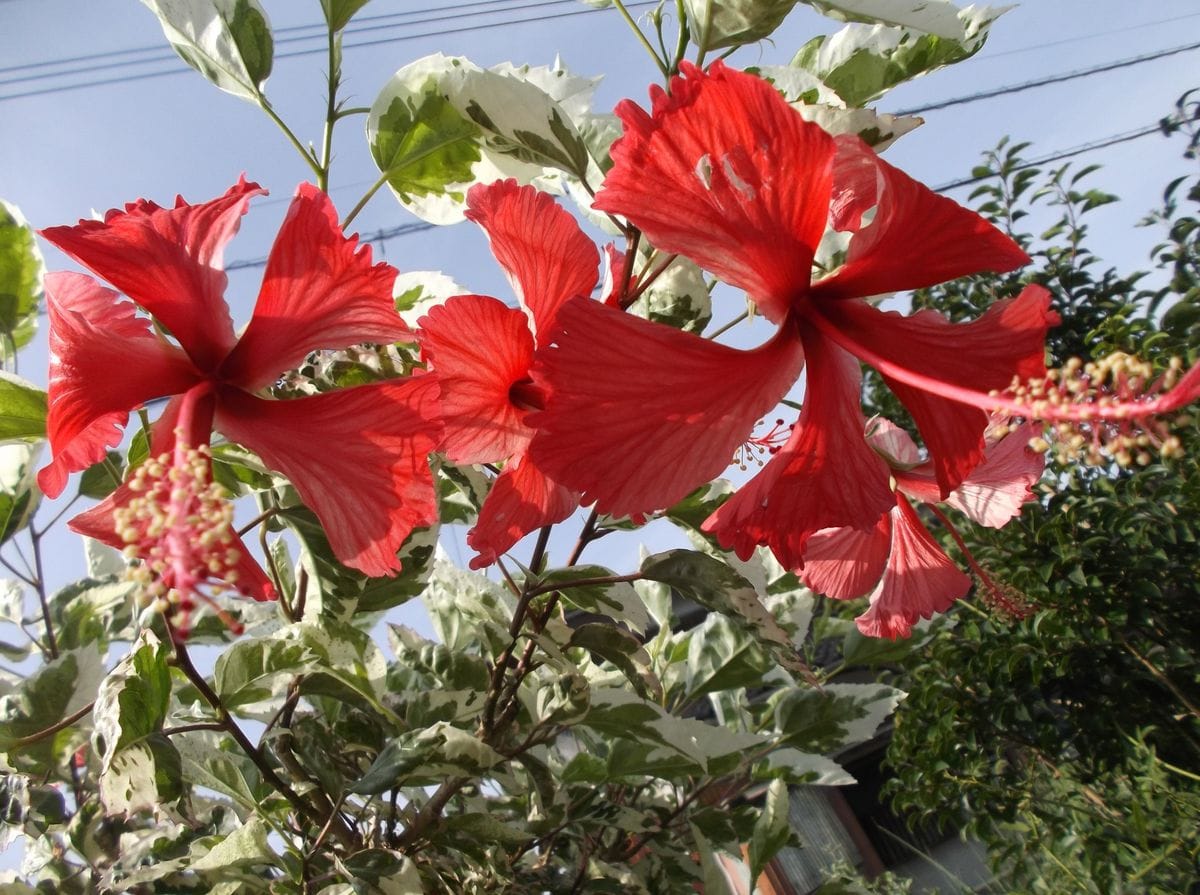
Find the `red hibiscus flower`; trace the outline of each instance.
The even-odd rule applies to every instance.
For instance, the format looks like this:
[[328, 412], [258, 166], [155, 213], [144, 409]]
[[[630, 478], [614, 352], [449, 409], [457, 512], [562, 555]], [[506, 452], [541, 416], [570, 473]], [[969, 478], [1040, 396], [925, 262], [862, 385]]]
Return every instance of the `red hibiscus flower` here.
[[445, 430], [444, 450], [453, 463], [505, 463], [466, 539], [478, 555], [469, 563], [473, 570], [489, 565], [531, 530], [565, 519], [578, 505], [578, 494], [552, 480], [528, 454], [535, 433], [525, 420], [542, 402], [530, 374], [535, 352], [545, 344], [562, 303], [576, 295], [590, 296], [598, 278], [600, 255], [569, 214], [536, 188], [518, 186], [514, 179], [473, 187], [467, 194], [467, 216], [485, 230], [494, 255], [515, 289], [521, 311], [485, 295], [457, 295], [419, 319], [421, 348], [438, 378]]
[[[668, 93], [654, 90], [652, 114], [627, 101], [617, 108], [625, 134], [612, 148], [613, 164], [594, 207], [629, 219], [659, 250], [684, 255], [749, 295], [761, 313], [780, 327], [772, 340], [752, 351], [738, 350], [633, 317], [595, 302], [569, 301], [559, 311], [557, 330], [542, 362], [547, 408], [529, 421], [546, 433], [533, 444], [533, 458], [606, 514], [627, 515], [667, 507], [722, 471], [758, 421], [779, 404], [807, 365], [806, 399], [797, 426], [766, 467], [704, 523], [722, 543], [746, 558], [757, 545], [768, 545], [787, 569], [802, 568], [805, 543], [818, 530], [847, 526], [870, 531], [895, 502], [885, 462], [864, 442], [859, 359], [889, 362], [882, 376], [910, 411], [926, 444], [941, 495], [950, 494], [983, 458], [986, 411], [941, 396], [941, 383], [954, 383], [981, 395], [1044, 374], [1044, 332], [1055, 320], [1046, 290], [1031, 286], [1016, 299], [997, 302], [978, 321], [954, 326], [932, 310], [907, 316], [879, 310], [864, 297], [924, 287], [969, 273], [1012, 270], [1029, 259], [1013, 241], [977, 215], [936, 194], [883, 161], [856, 136], [833, 137], [802, 118], [766, 82], [716, 63], [706, 72], [686, 65]], [[835, 271], [813, 280], [813, 262], [827, 226], [850, 237], [844, 261]]]
[[476, 525], [468, 534], [468, 544], [479, 553], [470, 563], [472, 569], [489, 565], [527, 533], [566, 518], [578, 505], [578, 495], [547, 476], [528, 451], [535, 433], [525, 420], [542, 402], [530, 376], [536, 352], [545, 345], [561, 305], [573, 296], [589, 296], [598, 281], [599, 254], [571, 216], [544, 193], [510, 180], [474, 187], [469, 191], [467, 217], [481, 226], [489, 238], [492, 252], [512, 283], [522, 309], [511, 308], [494, 298], [477, 295], [456, 296], [429, 311], [419, 322], [422, 350], [438, 378], [445, 431], [444, 446], [450, 460], [457, 463], [506, 463], [482, 506]]
[[[187, 588], [205, 580], [222, 579], [259, 600], [274, 596], [269, 581], [215, 512], [204, 453], [214, 430], [256, 452], [269, 467], [286, 476], [321, 521], [339, 560], [372, 576], [392, 574], [400, 567], [395, 552], [412, 529], [437, 519], [427, 453], [437, 446], [436, 386], [431, 377], [389, 381], [292, 400], [271, 400], [262, 393], [283, 372], [298, 366], [310, 351], [412, 338], [392, 305], [393, 268], [372, 262], [370, 249], [343, 235], [328, 197], [309, 184], [300, 185], [270, 254], [252, 320], [237, 338], [223, 294], [227, 280], [221, 257], [252, 197], [266, 192], [243, 179], [220, 198], [193, 206], [179, 198], [172, 209], [142, 199], [95, 221], [41, 231], [44, 237], [130, 299], [79, 273], [51, 273], [46, 280], [51, 352], [48, 430], [53, 459], [39, 474], [39, 485], [51, 498], [62, 492], [70, 473], [88, 467], [120, 442], [130, 411], [153, 399], [172, 396], [151, 432], [151, 459], [144, 470], [103, 503], [72, 521], [72, 528], [120, 547], [127, 543], [151, 552], [168, 587]], [[189, 517], [206, 529], [189, 539], [181, 527]], [[183, 485], [161, 488], [154, 481], [168, 480]]]
[[[826, 529], [815, 534], [807, 544], [802, 579], [813, 591], [839, 599], [851, 599], [871, 591], [869, 609], [856, 619], [859, 630], [867, 636], [895, 638], [908, 636], [915, 621], [947, 610], [953, 602], [967, 594], [972, 579], [957, 568], [923, 524], [910, 501], [925, 503], [959, 541], [968, 563], [992, 600], [1011, 606], [1015, 601], [975, 561], [943, 513], [933, 504], [941, 498], [932, 463], [920, 463], [917, 448], [907, 434], [887, 420], [872, 420], [867, 440], [885, 460], [896, 484], [893, 507], [870, 530], [848, 527]], [[988, 438], [984, 459], [943, 503], [961, 511], [974, 522], [998, 529], [1019, 514], [1022, 505], [1033, 497], [1032, 488], [1044, 469], [1044, 456], [1027, 447], [1037, 428], [1027, 423], [1000, 438]]]

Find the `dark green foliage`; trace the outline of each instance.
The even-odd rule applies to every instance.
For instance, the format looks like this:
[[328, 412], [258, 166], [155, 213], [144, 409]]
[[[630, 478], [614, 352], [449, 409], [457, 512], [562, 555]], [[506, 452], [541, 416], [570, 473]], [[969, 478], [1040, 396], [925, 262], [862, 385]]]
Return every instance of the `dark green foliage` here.
[[[987, 844], [1004, 892], [1187, 893], [1200, 883], [1200, 668], [1195, 651], [1200, 635], [1200, 545], [1195, 532], [1200, 513], [1200, 432], [1186, 421], [1176, 428], [1188, 455], [1179, 461], [1133, 469], [1049, 469], [1056, 486], [1002, 531], [979, 529], [968, 535], [968, 545], [985, 567], [1036, 605], [1034, 614], [1017, 623], [967, 604], [908, 661], [901, 685], [911, 694], [898, 710], [889, 759], [897, 775], [889, 790], [895, 805], [915, 818], [960, 825]], [[975, 192], [984, 212], [1014, 233], [1034, 258], [1034, 265], [1008, 277], [970, 280], [922, 292], [915, 301], [965, 318], [1032, 281], [1051, 288], [1064, 323], [1051, 335], [1050, 363], [1126, 350], [1160, 363], [1173, 354], [1194, 360], [1200, 226], [1195, 216], [1200, 180], [1171, 182], [1163, 209], [1146, 222], [1166, 226], [1169, 236], [1154, 252], [1155, 271], [1170, 281], [1155, 291], [1139, 287], [1147, 275], [1106, 270], [1086, 246], [1086, 214], [1112, 197], [1082, 185], [1095, 169], [1041, 171], [1021, 164], [1022, 146], [1001, 145], [988, 159], [998, 178]], [[1195, 156], [1195, 103], [1185, 96], [1169, 130], [1188, 129], [1190, 158]], [[1015, 231], [1046, 204], [1060, 213], [1058, 219], [1037, 237]]]

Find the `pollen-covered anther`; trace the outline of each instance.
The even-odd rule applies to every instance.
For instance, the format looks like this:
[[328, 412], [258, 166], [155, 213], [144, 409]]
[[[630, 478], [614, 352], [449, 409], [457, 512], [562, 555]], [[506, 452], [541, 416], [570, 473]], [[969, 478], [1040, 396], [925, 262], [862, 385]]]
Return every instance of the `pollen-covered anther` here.
[[[787, 425], [783, 419], [776, 419], [770, 429], [761, 436], [752, 435], [736, 449], [732, 462], [744, 471], [752, 463], [760, 467], [764, 465], [764, 455], [773, 455], [777, 453], [790, 436], [795, 424]], [[765, 420], [759, 420], [755, 428], [765, 425]]]
[[981, 565], [976, 565], [973, 569], [980, 586], [978, 592], [983, 602], [999, 615], [1014, 620], [1020, 620], [1033, 614], [1038, 607], [1029, 597], [1007, 582], [997, 580], [990, 572]]
[[1098, 464], [1113, 461], [1123, 466], [1151, 464], [1157, 456], [1165, 458], [1181, 456], [1182, 450], [1179, 439], [1171, 435], [1166, 420], [1155, 414], [1155, 401], [1177, 384], [1184, 367], [1180, 358], [1172, 358], [1166, 370], [1158, 376], [1150, 363], [1121, 351], [1090, 363], [1074, 357], [1058, 369], [1051, 369], [1043, 379], [1022, 382], [1016, 379], [1002, 397], [1025, 406], [1027, 418], [1047, 423], [1047, 439], [1037, 438], [1030, 443], [1032, 449], [1042, 451], [1053, 450], [1056, 460], [1064, 464], [1077, 461]]
[[215, 609], [233, 629], [238, 625], [213, 603], [213, 597], [232, 587], [241, 553], [230, 547], [233, 508], [220, 487], [210, 480], [211, 457], [207, 445], [192, 449], [180, 441], [172, 452], [149, 460], [136, 470], [130, 484], [135, 496], [123, 507], [114, 511], [115, 526], [126, 545], [124, 555], [133, 562], [127, 577], [139, 585], [141, 604], [169, 607], [172, 624], [181, 636], [186, 636], [192, 612], [200, 602]]

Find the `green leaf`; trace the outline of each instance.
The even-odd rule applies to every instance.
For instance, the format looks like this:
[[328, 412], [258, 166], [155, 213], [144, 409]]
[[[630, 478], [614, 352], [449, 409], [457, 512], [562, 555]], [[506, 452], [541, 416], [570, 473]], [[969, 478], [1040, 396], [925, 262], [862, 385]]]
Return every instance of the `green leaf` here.
[[[960, 21], [952, 4], [945, 4], [954, 22], [936, 31], [929, 30], [937, 24], [932, 18], [918, 14], [907, 18], [924, 21], [928, 29], [903, 24], [903, 10], [897, 10], [895, 17], [901, 27], [850, 25], [834, 35], [814, 38], [796, 54], [790, 65], [810, 72], [839, 95], [847, 106], [857, 109], [878, 98], [894, 86], [950, 64], [969, 58], [982, 48], [990, 25], [1004, 10], [974, 7], [963, 11]], [[934, 3], [911, 4], [926, 7], [923, 12], [932, 11]], [[895, 120], [885, 123], [885, 127], [895, 126]]]
[[49, 729], [96, 698], [97, 684], [104, 675], [103, 660], [94, 644], [81, 649], [67, 651], [34, 671], [13, 690], [0, 698], [0, 752], [7, 753], [8, 764], [17, 769], [57, 775], [69, 756], [86, 738], [86, 732], [75, 725], [18, 750], [13, 748], [16, 740]]
[[599, 173], [569, 113], [537, 82], [545, 79], [533, 70], [502, 66], [488, 72], [463, 58], [434, 54], [403, 67], [385, 86], [373, 105], [367, 123], [368, 140], [374, 159], [400, 203], [424, 220], [443, 225], [463, 220], [466, 193], [470, 185], [512, 176], [525, 185], [541, 179], [576, 179]]
[[777, 29], [796, 4], [797, 0], [695, 0], [685, 0], [689, 34], [696, 45], [706, 50], [740, 46], [767, 38]]
[[111, 578], [101, 580], [88, 578], [69, 585], [54, 593], [49, 599], [50, 615], [56, 631], [60, 648], [76, 650], [93, 643], [105, 651], [113, 640], [132, 640], [135, 634], [133, 626], [135, 617], [134, 598], [135, 584]]
[[46, 428], [47, 404], [46, 392], [18, 376], [5, 372], [0, 372], [0, 441], [39, 439], [45, 438]]
[[0, 335], [0, 361], [9, 362], [15, 355], [17, 350], [29, 342], [35, 331], [39, 306], [41, 301], [44, 266], [32, 229], [15, 206], [0, 200]]
[[152, 631], [144, 630], [134, 644], [129, 654], [118, 663], [101, 682], [93, 711], [94, 731], [93, 739], [98, 753], [107, 764], [117, 752], [143, 738], [162, 729], [170, 701], [171, 683], [168, 662], [172, 652], [169, 644], [161, 642]]
[[773, 711], [776, 730], [784, 737], [786, 743], [807, 752], [830, 754], [867, 740], [874, 736], [879, 726], [893, 711], [905, 694], [886, 685], [833, 683], [824, 685], [821, 689], [791, 689], [779, 691], [771, 696], [769, 704]]
[[121, 484], [123, 472], [124, 458], [118, 451], [107, 451], [107, 461], [99, 461], [83, 471], [79, 481], [79, 495], [96, 500], [102, 500], [110, 494]]
[[761, 684], [765, 675], [774, 667], [774, 661], [745, 630], [723, 615], [714, 614], [707, 617], [693, 633], [688, 642], [686, 687], [688, 701], [711, 692]]
[[213, 686], [226, 710], [234, 711], [240, 707], [267, 700], [277, 695], [290, 677], [308, 672], [318, 665], [318, 657], [305, 643], [275, 638], [240, 639], [218, 657], [214, 669]]
[[99, 795], [107, 813], [130, 815], [137, 811], [158, 809], [182, 795], [182, 767], [179, 753], [169, 739], [160, 733], [152, 733], [113, 754], [107, 759], [99, 777]]
[[41, 494], [36, 485], [37, 459], [41, 445], [16, 443], [0, 445], [0, 543], [4, 542], [28, 525], [40, 504]]
[[624, 629], [611, 624], [595, 623], [584, 623], [573, 630], [568, 647], [580, 647], [616, 666], [642, 697], [650, 698], [652, 692], [661, 695], [661, 685], [654, 676], [650, 668], [650, 658], [639, 638]]
[[787, 843], [791, 835], [791, 829], [789, 815], [789, 799], [787, 783], [780, 779], [775, 779], [769, 785], [759, 817], [755, 825], [748, 849], [748, 859], [752, 884], [756, 884], [767, 864]]
[[684, 597], [700, 605], [723, 614], [740, 625], [769, 650], [783, 668], [803, 676], [812, 676], [808, 666], [795, 649], [787, 633], [761, 603], [753, 586], [742, 576], [718, 559], [695, 551], [673, 550], [651, 556], [643, 561], [641, 571], [646, 578], [668, 584]]
[[778, 778], [795, 785], [836, 786], [852, 785], [857, 780], [840, 765], [826, 756], [789, 747], [774, 750], [753, 768], [753, 777], [758, 780]]
[[185, 62], [222, 90], [257, 104], [264, 101], [263, 90], [273, 64], [273, 38], [265, 11], [258, 0], [141, 0], [157, 17], [169, 42]]
[[[466, 294], [470, 291], [440, 271], [404, 271], [397, 276], [393, 288], [395, 306], [402, 319], [411, 327], [418, 327], [420, 318], [433, 307], [442, 304], [450, 297]], [[443, 522], [460, 521], [440, 516]]]
[[435, 782], [449, 775], [478, 775], [502, 761], [504, 757], [469, 733], [440, 721], [426, 729], [406, 733], [388, 743], [362, 778], [350, 788], [351, 792], [376, 795], [403, 784], [416, 785], [422, 782]]
[[[560, 591], [563, 601], [586, 612], [607, 616], [625, 623], [636, 632], [644, 632], [649, 622], [649, 614], [639, 595], [628, 581], [606, 584], [596, 584], [573, 587], [565, 587]], [[538, 587], [549, 587], [587, 579], [615, 577], [615, 573], [604, 567], [593, 565], [579, 565], [552, 570], [537, 579]]]
[[712, 315], [712, 302], [703, 273], [696, 264], [679, 255], [629, 307], [628, 311], [638, 316], [688, 332], [700, 334], [708, 324]]
[[373, 159], [401, 204], [431, 223], [452, 223], [462, 219], [461, 212], [467, 187], [475, 181], [475, 167], [482, 157], [479, 127], [461, 114], [448, 100], [442, 83], [451, 65], [471, 65], [465, 60], [449, 59], [438, 54], [414, 62], [399, 70], [385, 86], [373, 104], [367, 123], [367, 138]]
[[354, 15], [367, 4], [368, 0], [321, 0], [321, 5], [328, 26], [331, 32], [338, 32], [344, 29]]
[[950, 0], [803, 0], [821, 14], [841, 21], [883, 25], [900, 27], [953, 40], [962, 40], [965, 35], [959, 19], [960, 11]]
[[[431, 564], [437, 537], [438, 526], [414, 531], [399, 549], [398, 556], [402, 565], [402, 571], [391, 577], [369, 578], [359, 571], [343, 565], [337, 558], [317, 517], [306, 507], [291, 505], [279, 515], [298, 537], [303, 548], [301, 561], [309, 574], [309, 589], [305, 617], [318, 616], [346, 622], [357, 612], [381, 611], [400, 605], [421, 593], [432, 570]], [[290, 487], [287, 500], [292, 500]]]
[[736, 891], [732, 886], [725, 869], [709, 841], [694, 824], [689, 824], [699, 857], [703, 875], [703, 886], [702, 891], [707, 895], [736, 895]]

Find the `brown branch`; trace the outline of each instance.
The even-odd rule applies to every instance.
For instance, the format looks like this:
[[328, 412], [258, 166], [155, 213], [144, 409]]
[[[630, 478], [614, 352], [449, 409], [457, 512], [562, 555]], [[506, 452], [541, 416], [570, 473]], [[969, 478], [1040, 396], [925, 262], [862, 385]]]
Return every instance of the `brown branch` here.
[[[280, 777], [266, 760], [260, 749], [253, 744], [224, 707], [218, 696], [195, 667], [185, 647], [167, 621], [167, 626], [174, 644], [176, 664], [217, 714], [217, 720], [232, 737], [270, 785], [285, 798], [297, 813], [316, 825], [324, 825], [328, 818], [303, 799]], [[360, 846], [356, 832], [344, 824], [334, 823], [333, 833], [342, 845], [349, 849], [357, 850]]]
[[9, 747], [10, 751], [23, 749], [55, 734], [75, 724], [93, 711], [94, 701], [89, 703], [67, 717], [44, 729], [17, 739]]

